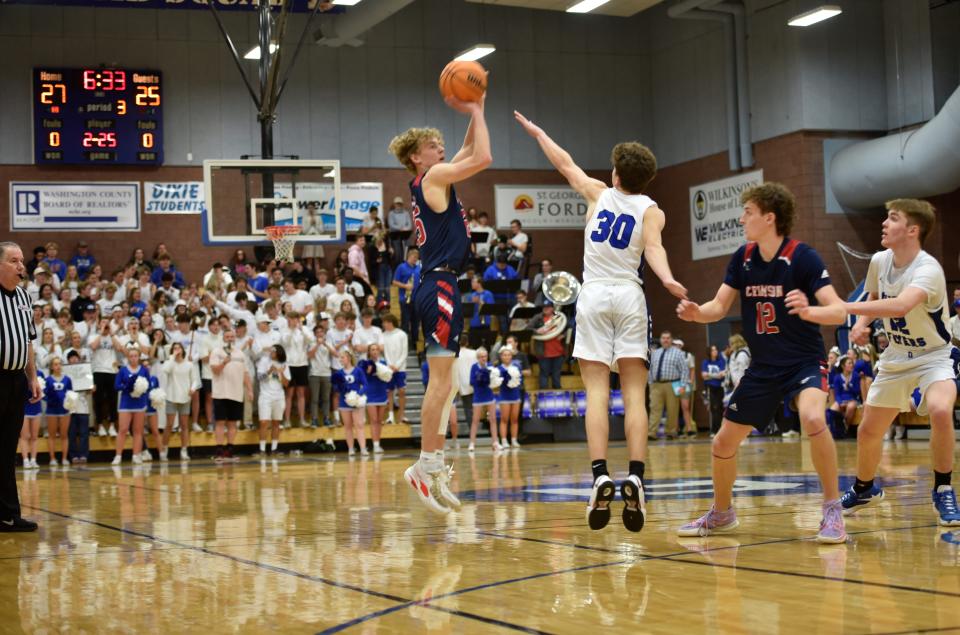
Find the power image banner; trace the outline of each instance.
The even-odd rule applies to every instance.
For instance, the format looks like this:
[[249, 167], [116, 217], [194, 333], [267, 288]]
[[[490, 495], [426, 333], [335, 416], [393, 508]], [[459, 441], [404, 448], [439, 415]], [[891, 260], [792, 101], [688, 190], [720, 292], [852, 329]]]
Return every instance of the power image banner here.
[[10, 231], [136, 231], [140, 230], [140, 182], [10, 182]]
[[585, 227], [588, 202], [569, 186], [530, 185], [495, 185], [496, 228], [508, 228], [513, 220], [519, 220], [524, 228], [537, 229], [581, 229]]
[[[275, 183], [275, 195], [297, 199], [300, 215], [299, 224], [308, 225], [304, 221], [308, 205], [313, 203], [321, 216], [324, 230], [332, 232], [336, 228], [334, 212], [335, 202], [333, 182], [313, 183], [297, 183], [295, 195], [291, 186], [286, 183]], [[345, 228], [348, 233], [358, 231], [371, 206], [376, 206], [383, 212], [383, 184], [378, 182], [340, 183], [340, 210], [343, 214]]]
[[744, 189], [763, 183], [763, 170], [759, 170], [695, 186], [689, 188], [689, 201], [690, 205], [692, 260], [700, 260], [734, 253], [744, 241], [744, 233], [739, 221], [742, 211], [740, 196]]
[[205, 193], [203, 181], [193, 181], [189, 182], [144, 182], [144, 214], [200, 214], [205, 208]]

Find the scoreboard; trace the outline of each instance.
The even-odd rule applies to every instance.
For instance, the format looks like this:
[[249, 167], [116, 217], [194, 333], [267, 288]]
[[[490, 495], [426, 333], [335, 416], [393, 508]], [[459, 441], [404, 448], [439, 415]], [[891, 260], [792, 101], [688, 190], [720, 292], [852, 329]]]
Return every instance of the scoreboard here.
[[34, 127], [34, 154], [36, 164], [160, 165], [163, 159], [162, 128], [162, 87], [160, 71], [111, 68], [35, 68], [33, 79]]

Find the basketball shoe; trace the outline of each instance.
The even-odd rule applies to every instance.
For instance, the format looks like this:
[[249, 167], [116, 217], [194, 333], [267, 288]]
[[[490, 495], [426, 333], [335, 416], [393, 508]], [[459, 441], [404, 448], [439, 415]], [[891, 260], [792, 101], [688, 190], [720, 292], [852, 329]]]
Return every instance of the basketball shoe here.
[[589, 503], [586, 510], [586, 519], [591, 529], [596, 530], [603, 529], [609, 523], [610, 517], [610, 503], [614, 497], [616, 488], [614, 483], [610, 477], [606, 475], [601, 475], [594, 482]]
[[444, 497], [442, 493], [442, 481], [447, 471], [443, 466], [438, 471], [429, 472], [425, 471], [419, 460], [404, 471], [404, 477], [417, 494], [420, 501], [429, 509], [438, 514], [446, 514], [453, 510], [444, 504]]
[[632, 532], [638, 532], [642, 530], [645, 522], [645, 497], [642, 484], [638, 476], [634, 475], [630, 475], [625, 479], [621, 485], [621, 495], [625, 504], [622, 514], [622, 520], [625, 528]]
[[935, 509], [939, 516], [939, 524], [942, 526], [960, 526], [960, 511], [958, 511], [957, 501], [955, 493], [951, 485], [941, 485], [932, 491], [932, 497]]
[[816, 539], [820, 544], [838, 544], [846, 542], [847, 538], [847, 534], [845, 530], [841, 504], [839, 500], [832, 500], [823, 504], [823, 518]]
[[847, 516], [853, 514], [860, 508], [876, 504], [883, 500], [885, 496], [883, 489], [874, 483], [870, 490], [860, 494], [856, 492], [853, 486], [843, 494], [840, 500], [843, 508], [843, 515]]
[[728, 533], [736, 529], [739, 525], [735, 510], [732, 506], [725, 511], [717, 511], [712, 505], [710, 510], [703, 516], [682, 526], [678, 530], [678, 536], [685, 537], [702, 537], [714, 534]]

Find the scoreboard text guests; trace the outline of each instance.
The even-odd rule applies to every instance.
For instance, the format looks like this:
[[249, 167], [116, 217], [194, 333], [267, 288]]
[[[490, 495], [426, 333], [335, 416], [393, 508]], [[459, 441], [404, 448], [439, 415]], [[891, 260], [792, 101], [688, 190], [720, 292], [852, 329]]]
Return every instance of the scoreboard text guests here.
[[98, 68], [55, 69], [35, 68], [33, 80], [35, 163], [40, 164], [113, 164], [120, 165], [161, 164], [163, 159], [162, 130], [162, 98], [160, 71]]

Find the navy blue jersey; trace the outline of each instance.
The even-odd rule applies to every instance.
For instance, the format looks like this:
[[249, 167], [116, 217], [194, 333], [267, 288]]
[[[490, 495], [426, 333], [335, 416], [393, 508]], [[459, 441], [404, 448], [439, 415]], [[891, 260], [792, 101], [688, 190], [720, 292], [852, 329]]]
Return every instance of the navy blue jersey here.
[[747, 339], [754, 365], [787, 368], [804, 364], [817, 363], [824, 359], [824, 345], [819, 326], [789, 313], [784, 301], [788, 292], [798, 288], [805, 293], [811, 306], [818, 305], [814, 293], [831, 283], [822, 259], [813, 248], [796, 240], [785, 238], [773, 260], [768, 262], [763, 261], [756, 243], [748, 243], [737, 250], [729, 263], [724, 283], [740, 292], [743, 335]]
[[471, 242], [467, 216], [452, 184], [449, 188], [449, 201], [447, 209], [440, 213], [435, 212], [425, 201], [421, 184], [426, 173], [416, 177], [411, 183], [413, 225], [416, 232], [416, 243], [420, 250], [422, 272], [426, 273], [439, 267], [447, 267], [459, 273], [464, 271], [470, 252]]

